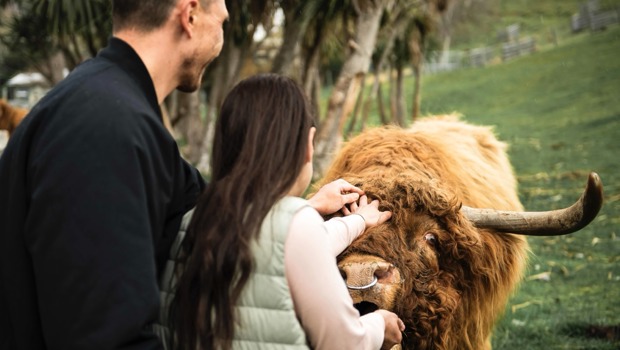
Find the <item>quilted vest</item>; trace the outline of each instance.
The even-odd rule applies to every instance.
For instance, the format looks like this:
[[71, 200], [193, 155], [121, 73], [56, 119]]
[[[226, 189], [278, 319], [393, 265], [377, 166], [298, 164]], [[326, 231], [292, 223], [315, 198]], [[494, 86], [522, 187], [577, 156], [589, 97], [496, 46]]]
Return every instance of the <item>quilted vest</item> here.
[[[236, 350], [293, 350], [309, 349], [304, 331], [296, 316], [284, 269], [284, 247], [292, 218], [296, 212], [308, 205], [305, 200], [295, 197], [283, 197], [269, 212], [262, 224], [259, 239], [252, 243], [252, 251], [255, 261], [254, 271], [247, 283], [236, 306], [238, 321], [235, 331], [232, 348]], [[173, 293], [170, 289], [170, 280], [175, 277], [173, 273], [174, 263], [171, 259], [166, 267], [160, 286], [162, 302], [161, 325], [155, 325], [155, 331], [164, 339], [165, 347], [170, 331], [165, 327], [168, 307]], [[175, 257], [191, 217], [191, 212], [184, 218], [178, 238], [172, 248], [171, 256]]]

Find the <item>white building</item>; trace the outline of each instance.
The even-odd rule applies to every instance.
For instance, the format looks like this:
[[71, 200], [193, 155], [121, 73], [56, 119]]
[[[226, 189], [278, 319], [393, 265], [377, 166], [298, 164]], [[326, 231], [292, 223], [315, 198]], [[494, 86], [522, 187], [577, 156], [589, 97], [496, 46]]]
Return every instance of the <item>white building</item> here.
[[49, 83], [42, 74], [36, 72], [34, 73], [20, 73], [13, 77], [6, 83], [5, 90], [3, 94], [7, 99], [10, 104], [28, 109], [32, 108], [36, 102], [37, 102], [49, 91], [51, 87]]

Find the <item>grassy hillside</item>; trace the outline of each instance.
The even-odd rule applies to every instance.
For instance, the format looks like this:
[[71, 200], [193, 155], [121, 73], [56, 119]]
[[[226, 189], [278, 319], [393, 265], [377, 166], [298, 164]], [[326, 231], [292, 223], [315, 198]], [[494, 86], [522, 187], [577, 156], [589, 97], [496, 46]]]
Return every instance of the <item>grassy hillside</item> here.
[[[589, 171], [596, 171], [601, 175], [605, 188], [605, 203], [600, 216], [589, 226], [576, 234], [553, 238], [531, 238], [532, 258], [528, 277], [512, 300], [495, 334], [493, 342], [495, 349], [620, 349], [620, 211], [620, 26], [616, 25], [603, 32], [581, 34], [572, 38], [567, 44], [507, 63], [482, 69], [470, 69], [428, 77], [423, 80], [423, 112], [428, 115], [456, 111], [465, 115], [466, 120], [479, 124], [495, 125], [498, 136], [510, 144], [509, 153], [519, 180], [521, 200], [528, 210], [545, 210], [568, 206], [579, 197]], [[532, 1], [521, 0], [516, 2], [537, 3]]]
[[[520, 37], [531, 36], [535, 38], [539, 47], [543, 48], [553, 45], [556, 40], [561, 43], [565, 40], [571, 40], [572, 36], [570, 22], [571, 16], [579, 11], [580, 6], [588, 0], [487, 0], [483, 1], [468, 1], [470, 5], [466, 21], [457, 22], [453, 31], [453, 44], [456, 49], [467, 49], [479, 46], [497, 44], [497, 32], [512, 24], [518, 24], [520, 28]], [[620, 0], [599, 0], [600, 9], [612, 9], [620, 6]]]

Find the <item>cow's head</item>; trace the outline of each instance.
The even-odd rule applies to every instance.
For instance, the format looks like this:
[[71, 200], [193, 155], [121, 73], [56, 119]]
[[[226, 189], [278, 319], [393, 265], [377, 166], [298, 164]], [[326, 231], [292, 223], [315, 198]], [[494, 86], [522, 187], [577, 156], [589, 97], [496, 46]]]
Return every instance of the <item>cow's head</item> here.
[[476, 348], [475, 339], [484, 339], [503, 310], [507, 297], [518, 282], [526, 260], [527, 245], [523, 237], [502, 232], [545, 235], [563, 234], [579, 230], [595, 217], [602, 202], [601, 186], [597, 174], [592, 174], [582, 198], [570, 208], [554, 212], [532, 213], [501, 212], [463, 207], [454, 195], [434, 180], [412, 180], [402, 175], [386, 182], [386, 178], [375, 180], [347, 178], [349, 182], [364, 189], [369, 196], [380, 200], [382, 210], [392, 210], [392, 219], [381, 225], [368, 230], [338, 257], [339, 267], [355, 305], [362, 315], [380, 308], [394, 311], [407, 324], [404, 339], [405, 348], [430, 349], [459, 348], [459, 344], [470, 343], [470, 348]]

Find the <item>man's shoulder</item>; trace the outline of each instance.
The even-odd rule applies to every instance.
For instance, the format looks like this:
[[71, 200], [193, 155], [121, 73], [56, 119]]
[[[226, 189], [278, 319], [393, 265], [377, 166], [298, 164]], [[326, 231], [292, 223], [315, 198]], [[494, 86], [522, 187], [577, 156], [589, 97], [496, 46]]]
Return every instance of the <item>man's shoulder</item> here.
[[144, 94], [123, 69], [103, 59], [94, 58], [77, 67], [74, 71], [52, 89], [32, 110], [30, 114], [45, 114], [46, 118], [51, 114], [58, 115], [58, 117], [73, 118], [77, 115], [85, 117], [103, 114], [107, 116], [108, 120], [120, 119], [123, 114], [140, 112], [153, 113], [152, 108], [149, 107]]
[[72, 72], [51, 91], [51, 95], [58, 95], [70, 100], [74, 103], [86, 102], [92, 99], [98, 100], [107, 99], [116, 99], [121, 96], [125, 96], [133, 94], [140, 94], [140, 90], [137, 85], [127, 73], [121, 68], [113, 63], [101, 58], [93, 58], [83, 63]]

